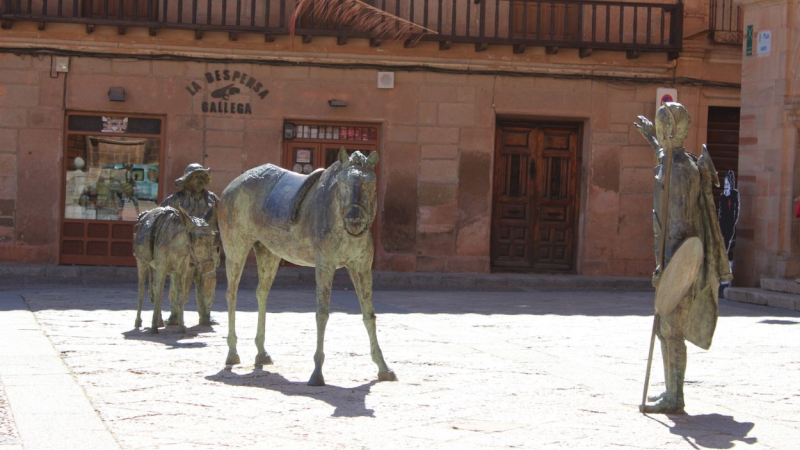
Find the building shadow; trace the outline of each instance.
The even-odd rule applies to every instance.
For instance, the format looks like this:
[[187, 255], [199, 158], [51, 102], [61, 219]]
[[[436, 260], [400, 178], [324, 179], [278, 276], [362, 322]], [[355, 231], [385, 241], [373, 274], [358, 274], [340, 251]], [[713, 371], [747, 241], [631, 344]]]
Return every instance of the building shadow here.
[[328, 384], [320, 387], [308, 386], [306, 382], [298, 382], [290, 381], [278, 373], [272, 373], [257, 367], [248, 374], [238, 374], [225, 368], [216, 374], [204, 377], [208, 380], [235, 386], [244, 386], [265, 389], [280, 393], [286, 396], [300, 396], [315, 399], [327, 403], [335, 408], [332, 417], [374, 417], [374, 410], [367, 408], [365, 402], [366, 396], [370, 393], [371, 387], [378, 382], [374, 380], [357, 387], [341, 387]]
[[191, 327], [187, 327], [185, 333], [179, 333], [176, 326], [170, 326], [163, 328], [159, 328], [159, 334], [150, 334], [150, 327], [144, 327], [140, 329], [134, 329], [121, 333], [126, 340], [133, 340], [153, 342], [162, 344], [169, 347], [169, 349], [177, 349], [200, 348], [207, 347], [207, 344], [203, 342], [194, 342], [192, 339], [203, 333], [212, 333], [216, 330], [211, 326], [205, 325], [196, 325]]
[[733, 447], [737, 441], [751, 445], [757, 443], [757, 437], [747, 437], [754, 427], [754, 423], [748, 422], [737, 422], [730, 416], [718, 414], [686, 415], [674, 415], [670, 414], [665, 417], [672, 421], [672, 425], [659, 419], [657, 415], [650, 415], [646, 416], [669, 428], [671, 434], [680, 436], [694, 448], [728, 449]]

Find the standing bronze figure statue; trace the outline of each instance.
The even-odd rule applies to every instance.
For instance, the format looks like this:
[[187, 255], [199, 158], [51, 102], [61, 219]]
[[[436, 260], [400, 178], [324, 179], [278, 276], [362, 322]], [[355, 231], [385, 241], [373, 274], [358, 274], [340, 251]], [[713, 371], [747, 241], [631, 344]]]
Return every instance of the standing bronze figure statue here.
[[167, 275], [171, 276], [170, 296], [171, 308], [174, 312], [175, 322], [178, 327], [178, 332], [185, 332], [183, 308], [188, 298], [188, 286], [180, 281], [186, 279], [191, 269], [204, 274], [215, 271], [219, 261], [218, 252], [217, 232], [210, 227], [206, 220], [190, 216], [180, 207], [157, 207], [139, 215], [134, 234], [134, 254], [136, 258], [138, 271], [138, 304], [135, 327], [138, 328], [142, 326], [141, 314], [144, 292], [149, 278], [149, 296], [154, 308], [150, 333], [158, 334], [158, 327], [163, 325], [161, 318], [161, 307], [164, 285]]
[[[710, 347], [718, 316], [718, 290], [720, 282], [731, 279], [726, 250], [720, 230], [712, 192], [712, 184], [719, 187], [719, 180], [707, 149], [703, 144], [702, 156], [698, 157], [683, 148], [683, 141], [687, 137], [690, 125], [690, 118], [685, 108], [677, 103], [666, 103], [658, 109], [654, 124], [641, 115], [635, 125], [655, 150], [654, 214], [655, 256], [657, 266], [653, 275], [653, 284], [656, 289], [655, 315], [643, 397], [640, 411], [647, 413], [682, 413], [685, 405], [683, 391], [687, 359], [685, 339], [706, 350]], [[658, 396], [647, 398], [647, 391], [655, 335], [660, 339], [665, 377], [666, 391]], [[646, 400], [657, 403], [646, 405]]]
[[[210, 169], [195, 163], [188, 165], [183, 175], [174, 182], [178, 191], [165, 199], [162, 203], [161, 207], [183, 208], [191, 217], [202, 218], [207, 217], [209, 224], [214, 231], [218, 230], [214, 208], [219, 201], [219, 197], [206, 189], [211, 181]], [[190, 268], [180, 282], [180, 287], [188, 294], [193, 280], [195, 284], [199, 318], [199, 324], [208, 325], [212, 323], [210, 312], [215, 296], [216, 280], [216, 271], [204, 272], [190, 261]], [[171, 313], [167, 322], [170, 326], [177, 324], [179, 308], [178, 295], [178, 284], [171, 283], [169, 293]], [[219, 266], [219, 247], [216, 247], [216, 262]]]
[[256, 365], [272, 364], [271, 358], [264, 348], [267, 297], [282, 258], [294, 264], [316, 268], [317, 326], [317, 345], [314, 357], [315, 369], [307, 384], [317, 386], [325, 385], [322, 369], [324, 358], [323, 350], [325, 329], [328, 320], [332, 282], [336, 268], [347, 267], [360, 302], [363, 320], [369, 335], [372, 359], [379, 368], [379, 381], [396, 381], [396, 376], [385, 362], [377, 340], [375, 315], [372, 300], [372, 265], [374, 248], [370, 228], [375, 218], [377, 205], [375, 168], [379, 156], [375, 152], [367, 158], [358, 151], [351, 156], [342, 148], [335, 163], [325, 170], [319, 169], [308, 175], [297, 174], [269, 164], [250, 169], [235, 179], [223, 192], [218, 208], [219, 227], [226, 258], [228, 318], [229, 324], [227, 365], [240, 364], [236, 346], [235, 317], [238, 285], [247, 256], [252, 248], [257, 259], [259, 281], [256, 293], [258, 304], [258, 323], [255, 341], [257, 348]]

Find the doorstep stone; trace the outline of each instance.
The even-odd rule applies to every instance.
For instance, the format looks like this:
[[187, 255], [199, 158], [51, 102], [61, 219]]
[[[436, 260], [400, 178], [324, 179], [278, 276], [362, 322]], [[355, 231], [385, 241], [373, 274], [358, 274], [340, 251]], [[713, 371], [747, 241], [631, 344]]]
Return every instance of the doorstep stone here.
[[779, 308], [797, 311], [800, 311], [800, 295], [777, 292], [756, 288], [750, 288], [730, 287], [725, 290], [725, 297], [729, 300], [745, 303]]

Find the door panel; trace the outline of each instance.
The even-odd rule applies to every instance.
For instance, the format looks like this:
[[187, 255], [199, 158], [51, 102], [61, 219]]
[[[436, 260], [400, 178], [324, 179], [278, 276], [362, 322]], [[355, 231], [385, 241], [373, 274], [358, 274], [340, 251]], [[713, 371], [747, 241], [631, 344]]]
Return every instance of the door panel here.
[[539, 221], [537, 225], [538, 234], [536, 238], [537, 252], [536, 269], [571, 271], [573, 258], [573, 244], [575, 217], [575, 182], [574, 178], [576, 157], [577, 132], [543, 129], [538, 134], [541, 149], [540, 156], [542, 170], [538, 177], [542, 187], [537, 203]]
[[529, 168], [531, 163], [531, 130], [522, 128], [510, 128], [498, 129], [498, 150], [495, 174], [495, 196], [493, 220], [492, 259], [496, 266], [511, 268], [530, 268], [533, 232], [529, 225], [532, 221], [531, 215], [534, 211], [532, 192], [534, 185]]
[[574, 242], [577, 196], [577, 128], [500, 125], [496, 140], [496, 154], [491, 255], [493, 267], [519, 270], [572, 271], [574, 267]]

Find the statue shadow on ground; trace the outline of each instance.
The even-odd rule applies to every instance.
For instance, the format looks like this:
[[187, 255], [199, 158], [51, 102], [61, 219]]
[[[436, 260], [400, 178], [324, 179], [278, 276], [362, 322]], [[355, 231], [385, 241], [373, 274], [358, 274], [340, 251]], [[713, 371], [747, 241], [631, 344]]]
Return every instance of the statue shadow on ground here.
[[646, 416], [670, 429], [670, 433], [683, 437], [686, 442], [696, 448], [728, 449], [734, 447], [735, 442], [741, 442], [751, 445], [757, 443], [757, 438], [746, 436], [754, 427], [754, 423], [748, 422], [736, 422], [733, 417], [719, 414], [685, 415], [670, 415], [664, 416], [672, 421], [673, 425], [660, 420], [655, 416]]
[[770, 319], [766, 319], [759, 322], [757, 322], [762, 324], [779, 325], [791, 325], [800, 324], [800, 321], [786, 320]]
[[181, 349], [200, 348], [207, 347], [207, 344], [203, 342], [195, 342], [190, 339], [204, 333], [212, 333], [216, 330], [210, 325], [196, 325], [191, 327], [187, 327], [185, 333], [179, 333], [176, 326], [169, 326], [164, 328], [160, 328], [158, 334], [150, 334], [150, 327], [146, 327], [139, 329], [134, 329], [122, 333], [125, 339], [144, 341], [159, 343], [169, 346], [169, 349]]
[[208, 380], [222, 383], [233, 386], [245, 386], [265, 389], [281, 393], [286, 396], [299, 396], [311, 398], [327, 403], [335, 408], [331, 417], [374, 417], [374, 410], [367, 408], [365, 404], [366, 397], [377, 380], [355, 387], [341, 387], [328, 384], [320, 387], [307, 385], [306, 381], [298, 382], [288, 380], [280, 374], [266, 371], [256, 366], [249, 374], [238, 374], [228, 369], [224, 369], [214, 375], [206, 376]]

